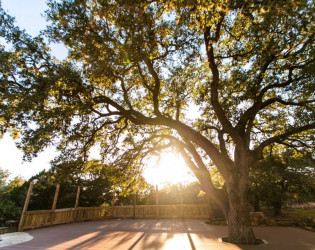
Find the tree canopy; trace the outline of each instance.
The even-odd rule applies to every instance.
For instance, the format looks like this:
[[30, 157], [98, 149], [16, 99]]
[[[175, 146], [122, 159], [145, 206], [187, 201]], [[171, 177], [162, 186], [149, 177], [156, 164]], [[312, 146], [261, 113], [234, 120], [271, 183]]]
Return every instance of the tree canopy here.
[[[51, 23], [40, 36], [33, 38], [14, 25], [14, 19], [1, 10], [0, 35], [6, 39], [7, 45], [0, 45], [0, 88], [1, 132], [9, 131], [21, 137], [20, 147], [24, 150], [26, 157], [32, 157], [49, 145], [57, 145], [61, 153], [59, 162], [79, 159], [88, 161], [90, 149], [95, 146], [99, 148], [102, 162], [116, 166], [120, 170], [137, 171], [147, 156], [169, 147], [178, 150], [211, 198], [221, 206], [229, 223], [229, 241], [237, 243], [255, 243], [255, 238], [250, 226], [247, 204], [248, 175], [250, 166], [263, 157], [263, 149], [278, 142], [293, 147], [313, 147], [315, 122], [314, 100], [314, 3], [310, 1], [183, 1], [73, 0], [49, 1], [46, 16]], [[69, 52], [67, 60], [59, 61], [50, 55], [46, 40], [63, 43]], [[226, 181], [224, 187], [218, 190], [211, 181], [210, 170], [214, 165]], [[193, 107], [201, 113], [195, 120], [189, 112]]]

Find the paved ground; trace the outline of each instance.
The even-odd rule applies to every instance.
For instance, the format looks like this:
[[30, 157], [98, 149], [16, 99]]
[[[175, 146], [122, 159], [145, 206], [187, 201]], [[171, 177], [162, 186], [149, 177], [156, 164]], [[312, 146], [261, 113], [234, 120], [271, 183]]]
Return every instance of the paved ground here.
[[159, 220], [151, 219], [138, 219], [136, 220], [111, 220], [84, 222], [54, 226], [26, 231], [34, 238], [30, 241], [5, 247], [0, 249], [20, 250], [24, 249], [28, 250], [32, 249], [53, 249], [55, 250], [68, 249], [155, 249], [218, 249], [222, 250], [227, 249], [251, 249], [294, 250], [315, 249], [315, 233], [296, 228], [288, 227], [255, 227], [254, 230], [257, 238], [266, 240], [268, 244], [253, 246], [239, 245], [235, 245], [219, 242], [217, 238], [227, 236], [227, 227], [210, 225], [199, 219], [188, 219], [184, 220], [178, 219], [171, 220], [163, 219]]

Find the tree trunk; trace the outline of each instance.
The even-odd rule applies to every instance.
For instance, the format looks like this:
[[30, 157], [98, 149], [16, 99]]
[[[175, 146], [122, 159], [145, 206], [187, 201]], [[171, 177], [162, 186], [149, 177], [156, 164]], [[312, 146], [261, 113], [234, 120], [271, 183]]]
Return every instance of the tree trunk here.
[[256, 238], [252, 229], [250, 218], [248, 202], [246, 195], [248, 191], [248, 171], [250, 162], [245, 152], [245, 157], [241, 158], [239, 157], [234, 171], [231, 171], [229, 175], [225, 176], [225, 183], [223, 188], [214, 192], [211, 184], [211, 180], [206, 174], [200, 175], [196, 175], [200, 182], [203, 189], [216, 204], [221, 207], [228, 224], [228, 237], [223, 240], [236, 244], [242, 244], [253, 245], [259, 242]]
[[259, 195], [255, 195], [254, 202], [254, 211], [256, 212], [260, 212], [260, 200], [258, 196]]
[[282, 213], [282, 202], [280, 201], [276, 201], [274, 202], [273, 203], [274, 211], [274, 215], [276, 216], [280, 216]]
[[238, 199], [234, 199], [235, 198], [230, 198], [230, 203], [229, 214], [227, 219], [228, 223], [228, 242], [234, 243], [237, 244], [256, 244], [256, 239], [252, 229], [247, 203], [242, 202]]
[[[221, 191], [221, 199], [211, 199], [221, 208], [228, 223], [228, 237], [224, 239], [225, 241], [236, 244], [242, 244], [253, 245], [259, 242], [256, 238], [252, 229], [250, 218], [248, 203], [246, 197], [247, 188], [241, 188], [239, 184], [241, 180], [237, 180], [230, 184], [226, 184]], [[210, 197], [214, 197], [213, 193], [208, 191]]]
[[227, 189], [228, 195], [229, 206], [229, 210], [227, 218], [228, 226], [228, 242], [236, 244], [246, 244], [251, 245], [257, 243], [251, 224], [250, 216], [249, 211], [249, 204], [247, 199], [248, 185], [248, 180], [249, 160], [248, 156], [245, 151], [243, 155], [236, 154], [235, 159], [235, 166], [237, 171], [231, 173], [226, 182]]

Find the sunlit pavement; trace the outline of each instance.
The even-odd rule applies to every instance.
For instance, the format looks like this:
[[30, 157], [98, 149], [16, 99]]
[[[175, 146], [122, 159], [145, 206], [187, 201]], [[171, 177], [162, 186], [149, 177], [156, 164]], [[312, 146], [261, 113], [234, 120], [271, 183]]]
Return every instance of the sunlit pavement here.
[[25, 231], [35, 238], [30, 241], [1, 248], [2, 249], [53, 249], [57, 250], [66, 249], [172, 249], [266, 249], [275, 249], [292, 250], [315, 249], [315, 233], [296, 228], [288, 227], [255, 227], [254, 230], [257, 238], [263, 239], [268, 243], [256, 246], [236, 245], [219, 242], [218, 238], [227, 236], [227, 226], [215, 226], [206, 224], [203, 219], [172, 219], [174, 220], [164, 219], [159, 220], [153, 219], [126, 219], [124, 220], [110, 220], [83, 222], [36, 229]]

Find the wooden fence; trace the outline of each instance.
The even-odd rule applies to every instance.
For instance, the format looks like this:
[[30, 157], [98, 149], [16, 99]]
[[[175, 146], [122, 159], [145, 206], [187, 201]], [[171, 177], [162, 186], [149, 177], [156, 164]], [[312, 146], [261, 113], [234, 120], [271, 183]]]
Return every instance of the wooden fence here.
[[[79, 187], [74, 208], [70, 208], [56, 209], [56, 205], [59, 189], [59, 184], [57, 184], [53, 205], [51, 210], [45, 210], [27, 211], [27, 209], [30, 197], [32, 191], [33, 183], [31, 183], [27, 196], [20, 221], [19, 226], [19, 231], [41, 227], [74, 222], [93, 220], [100, 220], [112, 218], [210, 218], [210, 208], [208, 204], [191, 204], [169, 205], [160, 205], [158, 199], [156, 199], [156, 205], [135, 205], [135, 204], [128, 206], [116, 206], [112, 205], [107, 207], [103, 206], [99, 207], [78, 207], [78, 202], [80, 191]], [[158, 197], [158, 188], [156, 196]]]
[[210, 218], [209, 205], [205, 204], [182, 204], [180, 205], [148, 205], [126, 206], [102, 207], [87, 207], [69, 208], [50, 210], [46, 210], [26, 211], [24, 222], [19, 231], [41, 227], [74, 222], [94, 220], [102, 220], [112, 218]]

